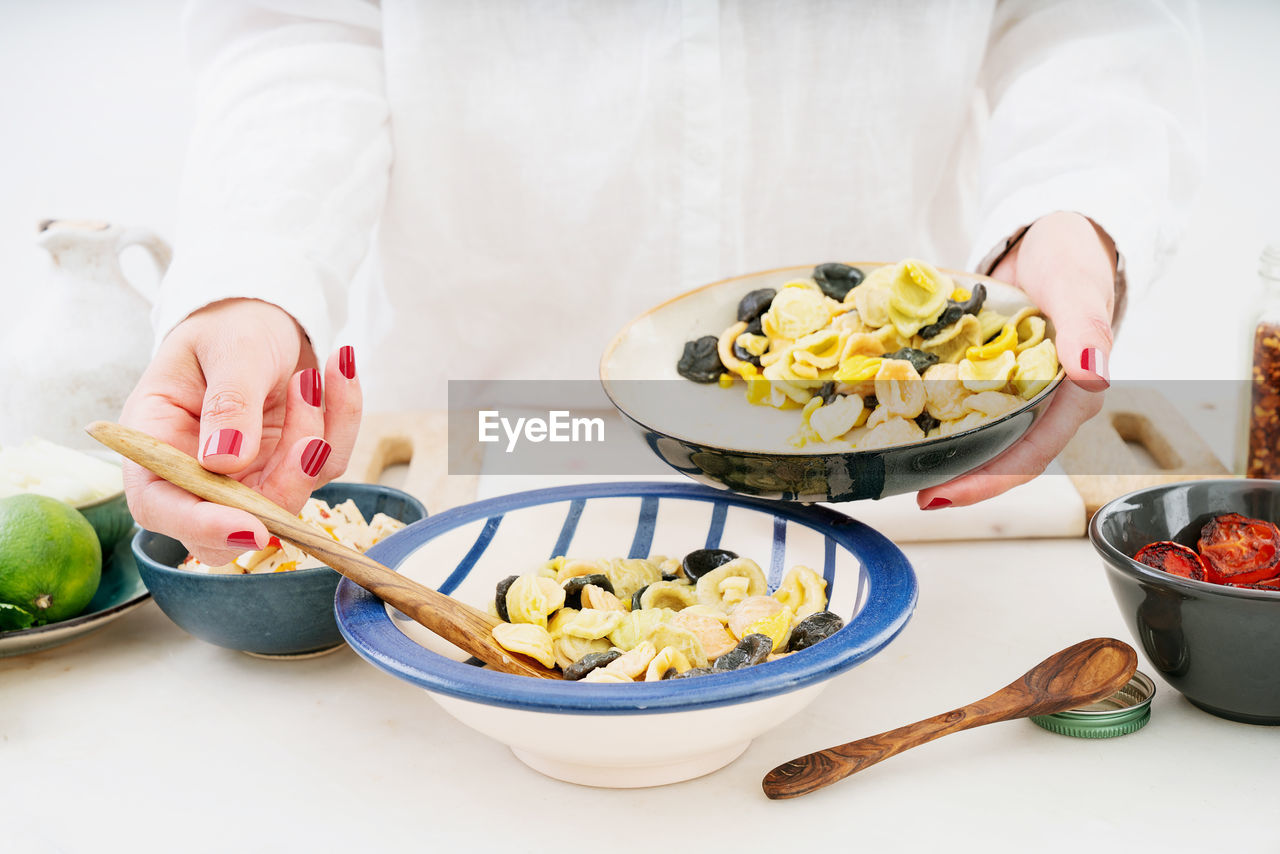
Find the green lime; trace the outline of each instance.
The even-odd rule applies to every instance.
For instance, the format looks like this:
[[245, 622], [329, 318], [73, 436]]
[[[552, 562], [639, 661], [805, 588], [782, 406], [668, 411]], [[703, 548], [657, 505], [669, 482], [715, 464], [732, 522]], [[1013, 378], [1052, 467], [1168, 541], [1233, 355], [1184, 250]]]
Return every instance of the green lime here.
[[34, 494], [21, 494], [0, 500], [0, 602], [18, 606], [33, 615], [37, 624], [54, 622], [76, 616], [88, 605], [100, 583], [102, 562], [101, 547], [93, 528], [83, 515], [64, 502]]
[[0, 632], [23, 629], [33, 626], [36, 617], [29, 612], [17, 606], [6, 603], [0, 603]]

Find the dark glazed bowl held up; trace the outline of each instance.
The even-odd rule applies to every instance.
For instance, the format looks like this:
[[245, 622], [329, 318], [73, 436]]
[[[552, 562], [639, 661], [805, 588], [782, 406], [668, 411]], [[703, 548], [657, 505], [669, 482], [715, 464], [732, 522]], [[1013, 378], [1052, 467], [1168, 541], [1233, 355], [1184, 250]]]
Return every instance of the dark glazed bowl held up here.
[[[321, 567], [280, 573], [229, 575], [194, 572], [176, 568], [187, 555], [187, 549], [177, 540], [148, 531], [139, 531], [132, 542], [139, 573], [161, 610], [185, 631], [209, 643], [262, 656], [298, 656], [333, 648], [343, 643], [334, 615], [334, 594], [341, 576], [331, 568]], [[312, 495], [334, 506], [352, 498], [367, 521], [379, 511], [409, 524], [426, 517], [425, 507], [416, 499], [399, 489], [375, 484], [333, 482], [315, 491]]]
[[[685, 342], [707, 335], [718, 335], [735, 320], [742, 297], [760, 288], [782, 289], [789, 280], [810, 276], [811, 265], [764, 271], [715, 282], [668, 300], [634, 319], [617, 334], [601, 358], [600, 377], [605, 392], [660, 459], [683, 474], [713, 488], [761, 498], [809, 503], [874, 499], [917, 491], [948, 481], [993, 460], [1023, 436], [1047, 408], [1066, 374], [1060, 369], [1036, 395], [1006, 415], [953, 435], [923, 439], [907, 444], [863, 450], [832, 443], [797, 448], [790, 439], [802, 424], [798, 412], [748, 403], [741, 383], [735, 389], [691, 382], [676, 373], [677, 358]], [[988, 290], [987, 305], [1009, 315], [1031, 304], [1025, 294], [1010, 285], [979, 275], [943, 270], [959, 284], [971, 289], [980, 283]], [[852, 266], [867, 272], [882, 264], [853, 262]], [[1052, 337], [1053, 325], [1047, 322], [1047, 336]]]
[[676, 470], [705, 485], [755, 497], [811, 503], [874, 499], [921, 490], [955, 478], [992, 460], [1022, 437], [1050, 404], [1053, 396], [1044, 392], [1031, 405], [962, 433], [910, 444], [863, 451], [796, 454], [756, 453], [701, 444], [660, 432], [628, 416], [655, 454]]
[[1171, 540], [1195, 548], [1202, 526], [1215, 515], [1233, 512], [1272, 521], [1280, 520], [1280, 482], [1255, 480], [1202, 480], [1164, 485], [1140, 490], [1112, 501], [1097, 512], [1089, 524], [1089, 537], [1105, 562], [1109, 582], [1122, 613], [1149, 661], [1168, 683], [1198, 707], [1223, 718], [1255, 724], [1280, 724], [1280, 591], [1254, 590], [1189, 580], [1138, 563], [1130, 557], [1150, 541]]

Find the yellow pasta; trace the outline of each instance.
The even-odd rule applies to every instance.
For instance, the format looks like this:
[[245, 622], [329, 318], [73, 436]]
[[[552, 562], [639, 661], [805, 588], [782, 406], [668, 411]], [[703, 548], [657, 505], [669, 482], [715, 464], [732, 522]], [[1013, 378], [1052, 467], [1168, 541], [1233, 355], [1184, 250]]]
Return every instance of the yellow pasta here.
[[690, 629], [672, 622], [661, 622], [650, 634], [648, 640], [657, 647], [675, 650], [695, 667], [706, 667], [708, 662], [708, 652], [699, 635]]
[[764, 574], [758, 564], [748, 558], [739, 557], [730, 561], [699, 578], [696, 585], [697, 601], [702, 604], [727, 609], [727, 605], [753, 595], [760, 595], [768, 591]]
[[647, 609], [661, 608], [678, 611], [697, 603], [695, 592], [690, 585], [664, 580], [650, 583], [641, 595], [640, 602], [642, 608]]
[[1014, 352], [1010, 349], [1006, 349], [993, 359], [976, 361], [966, 358], [959, 363], [957, 376], [966, 389], [974, 393], [1002, 390], [1008, 383], [1016, 364]]
[[960, 320], [951, 325], [935, 336], [922, 340], [919, 349], [939, 358], [940, 363], [958, 362], [970, 348], [978, 346], [982, 343], [981, 326], [977, 318], [972, 315], [964, 315]]
[[[985, 306], [985, 284], [961, 289], [947, 274], [920, 260], [909, 259], [872, 269], [838, 301], [824, 293], [814, 279], [791, 280], [780, 288], [766, 307], [756, 300], [746, 318], [728, 326], [717, 340], [725, 387], [738, 378], [745, 380], [748, 403], [800, 411], [797, 430], [787, 441], [797, 449], [818, 442], [861, 450], [949, 435], [973, 427], [978, 416], [994, 418], [1008, 411], [1009, 396], [1028, 401], [1047, 387], [1058, 373], [1058, 363], [1045, 318], [1030, 305], [1009, 315]], [[751, 595], [738, 582], [730, 582], [719, 595], [722, 601]], [[773, 483], [768, 473], [743, 477], [749, 484], [754, 476], [763, 488]], [[999, 393], [1007, 398], [984, 398], [965, 405], [968, 397], [989, 392]]]
[[923, 412], [926, 401], [926, 393], [920, 376], [909, 361], [901, 359], [884, 359], [875, 377], [875, 394], [880, 405], [890, 415], [913, 419]]
[[1057, 373], [1059, 368], [1056, 351], [1052, 342], [1045, 340], [1017, 354], [1013, 385], [1018, 395], [1025, 399], [1031, 399], [1050, 383]]
[[682, 673], [693, 667], [686, 655], [674, 647], [668, 646], [661, 649], [648, 666], [645, 676], [645, 681], [661, 681], [669, 671], [674, 670], [678, 673]]
[[[763, 571], [754, 560], [738, 556], [719, 566], [706, 564], [713, 557], [692, 552], [682, 560], [656, 555], [645, 558], [566, 559], [561, 555], [498, 587], [504, 593], [507, 619], [493, 627], [493, 639], [503, 648], [565, 671], [566, 678], [592, 682], [630, 683], [700, 675], [758, 663], [787, 652], [795, 622], [826, 607], [825, 582], [811, 570], [799, 565], [790, 569], [777, 595], [769, 596]], [[806, 629], [795, 650], [821, 640], [843, 624], [829, 613]], [[575, 598], [571, 602], [564, 585], [583, 575], [599, 573], [613, 580], [591, 584], [572, 584]], [[641, 582], [645, 584], [625, 600], [607, 590], [610, 585], [633, 586]], [[684, 566], [701, 573], [695, 581], [686, 575]], [[767, 647], [755, 634], [769, 638]], [[719, 660], [732, 651], [734, 658]]]
[[788, 571], [779, 587], [773, 594], [780, 604], [790, 609], [798, 621], [826, 607], [826, 579], [810, 568], [800, 564]]
[[616, 558], [607, 561], [603, 572], [612, 584], [616, 596], [625, 601], [629, 601], [632, 595], [643, 587], [662, 579], [662, 571], [656, 563], [643, 559]]
[[632, 615], [620, 611], [589, 609], [582, 610], [560, 627], [561, 635], [593, 640], [610, 636]]
[[565, 592], [562, 586], [553, 580], [539, 575], [521, 575], [514, 581], [506, 593], [506, 605], [511, 622], [531, 624], [546, 628], [548, 615], [564, 605]]
[[936, 320], [941, 313], [954, 287], [950, 279], [927, 263], [909, 258], [899, 263], [894, 274], [888, 308], [888, 317], [900, 336], [908, 338], [914, 335], [924, 326]]
[[858, 445], [859, 449], [874, 449], [909, 443], [922, 440], [925, 436], [924, 432], [914, 421], [899, 417], [890, 417], [884, 422], [871, 429]]
[[629, 612], [622, 617], [608, 635], [609, 639], [614, 646], [625, 651], [633, 648], [646, 639], [663, 623], [674, 619], [677, 613], [666, 609], [642, 609]]
[[552, 638], [544, 627], [526, 623], [519, 624], [503, 622], [494, 627], [492, 633], [496, 642], [505, 649], [532, 657], [547, 667], [554, 667], [556, 663]]

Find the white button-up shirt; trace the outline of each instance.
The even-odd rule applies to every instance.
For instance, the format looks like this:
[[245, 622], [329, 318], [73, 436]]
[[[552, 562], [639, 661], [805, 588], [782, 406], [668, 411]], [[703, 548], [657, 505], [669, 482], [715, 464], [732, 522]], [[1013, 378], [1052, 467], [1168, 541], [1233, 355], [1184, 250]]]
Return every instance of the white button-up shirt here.
[[1156, 276], [1187, 215], [1199, 172], [1201, 123], [1195, 11], [1177, 0], [1022, 1], [614, 0], [599, 2], [400, 0], [213, 0], [193, 7], [187, 24], [203, 90], [181, 200], [176, 256], [154, 316], [161, 336], [200, 305], [230, 296], [253, 296], [281, 305], [298, 319], [323, 358], [337, 344], [355, 343], [368, 410], [441, 407], [445, 379], [590, 379], [609, 339], [631, 316], [685, 289], [745, 271], [826, 261], [922, 259], [968, 269], [1014, 229], [1058, 208], [1083, 212], [1108, 231], [1125, 257], [1130, 282], [1139, 288]]

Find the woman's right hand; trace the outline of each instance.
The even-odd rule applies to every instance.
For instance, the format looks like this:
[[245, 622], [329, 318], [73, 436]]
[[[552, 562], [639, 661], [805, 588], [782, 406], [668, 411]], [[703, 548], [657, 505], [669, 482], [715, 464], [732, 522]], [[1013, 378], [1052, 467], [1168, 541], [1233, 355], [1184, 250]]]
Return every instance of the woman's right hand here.
[[[291, 316], [275, 305], [251, 299], [230, 299], [211, 304], [190, 315], [167, 336], [125, 404], [120, 422], [149, 434], [197, 458], [205, 469], [234, 477], [296, 514], [313, 490], [344, 472], [355, 442], [363, 401], [350, 346], [329, 357], [323, 373], [323, 383], [308, 339]], [[181, 540], [198, 560], [209, 565], [224, 565], [248, 549], [265, 547], [270, 537], [263, 524], [247, 512], [206, 502], [126, 460], [123, 476], [129, 508], [139, 526]]]

